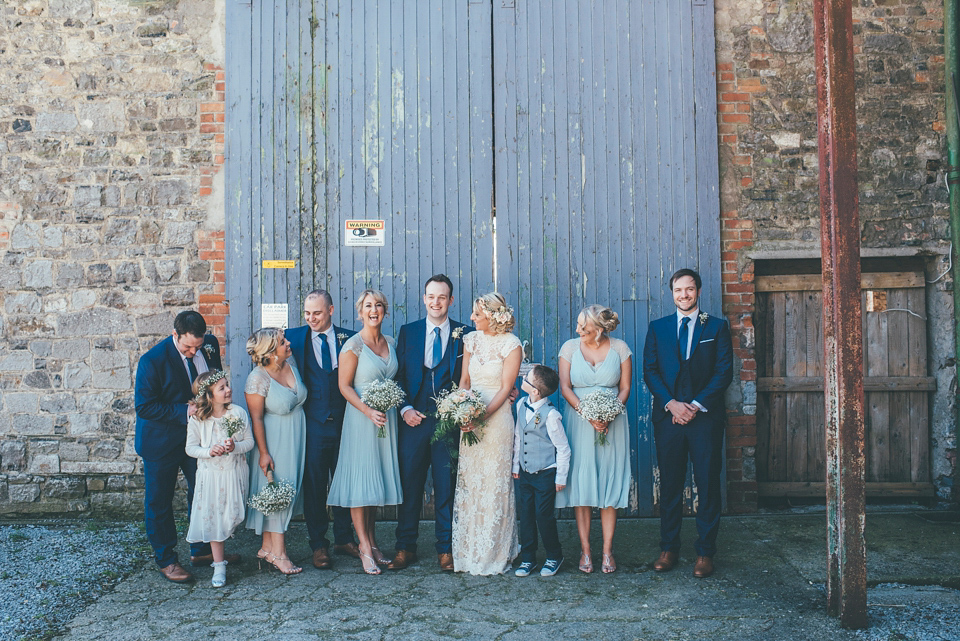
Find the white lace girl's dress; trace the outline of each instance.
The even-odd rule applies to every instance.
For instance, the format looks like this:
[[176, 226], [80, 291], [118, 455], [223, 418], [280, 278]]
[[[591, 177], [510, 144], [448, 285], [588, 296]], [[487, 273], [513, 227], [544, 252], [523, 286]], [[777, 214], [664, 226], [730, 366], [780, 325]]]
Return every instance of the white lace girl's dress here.
[[[479, 443], [471, 446], [461, 441], [453, 512], [452, 545], [455, 571], [479, 575], [501, 574], [508, 570], [518, 553], [518, 540], [512, 468], [512, 458], [514, 422], [509, 401], [505, 402], [486, 423]], [[470, 352], [469, 370], [471, 389], [480, 393], [485, 403], [489, 403], [500, 388], [504, 359], [522, 344], [514, 334], [488, 336], [478, 330], [463, 337], [465, 349]]]
[[[229, 538], [235, 529], [244, 519], [246, 498], [248, 486], [248, 468], [245, 454], [253, 448], [254, 442], [249, 419], [245, 410], [232, 404], [222, 418], [211, 418], [201, 421], [191, 416], [187, 427], [186, 454], [197, 459], [196, 479], [189, 528], [186, 538], [189, 543], [206, 542], [222, 542]], [[233, 436], [235, 447], [231, 453], [211, 458], [210, 449], [215, 445], [220, 444], [228, 437], [222, 428], [222, 420], [227, 416], [237, 416], [243, 421], [244, 429]]]

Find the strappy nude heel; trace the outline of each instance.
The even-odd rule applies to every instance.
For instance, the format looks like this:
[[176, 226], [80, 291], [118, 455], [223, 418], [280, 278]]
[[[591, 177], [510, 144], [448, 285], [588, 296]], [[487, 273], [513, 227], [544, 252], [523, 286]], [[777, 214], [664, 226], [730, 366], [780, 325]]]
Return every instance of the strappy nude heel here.
[[608, 554], [604, 553], [603, 556], [603, 562], [601, 567], [602, 573], [612, 573], [616, 571], [617, 567], [612, 554]]
[[[381, 570], [374, 558], [360, 551], [362, 567], [366, 574], [371, 575], [377, 575], [381, 574]], [[368, 568], [363, 562], [363, 558], [369, 559], [373, 565], [372, 568]]]
[[581, 554], [580, 562], [578, 568], [581, 571], [585, 573], [593, 573], [593, 566], [590, 555], [586, 554]]
[[[281, 557], [271, 553], [268, 553], [264, 559], [265, 560], [272, 565], [284, 575], [292, 575], [302, 573], [302, 568], [297, 566], [293, 565], [289, 558], [285, 556]], [[285, 571], [278, 563], [283, 561], [291, 562], [291, 567]]]

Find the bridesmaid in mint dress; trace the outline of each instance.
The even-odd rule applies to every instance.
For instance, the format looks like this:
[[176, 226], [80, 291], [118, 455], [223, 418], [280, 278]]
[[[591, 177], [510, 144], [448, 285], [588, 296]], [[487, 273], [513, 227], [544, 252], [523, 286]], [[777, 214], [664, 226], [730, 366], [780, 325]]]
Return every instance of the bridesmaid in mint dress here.
[[[588, 573], [593, 571], [590, 542], [592, 508], [600, 508], [603, 545], [602, 571], [607, 574], [616, 570], [612, 547], [618, 509], [628, 505], [631, 482], [629, 429], [626, 414], [621, 414], [609, 424], [591, 423], [578, 414], [580, 399], [602, 388], [610, 390], [625, 404], [630, 394], [632, 375], [632, 352], [624, 341], [608, 336], [620, 324], [617, 314], [608, 308], [592, 304], [579, 314], [576, 330], [580, 337], [566, 342], [559, 353], [559, 370], [562, 394], [567, 404], [564, 415], [564, 423], [572, 451], [571, 466], [567, 487], [557, 495], [556, 507], [574, 507], [581, 547], [580, 570]], [[607, 429], [607, 444], [595, 445], [597, 431]]]
[[262, 328], [248, 339], [246, 348], [256, 366], [248, 376], [245, 387], [245, 398], [251, 419], [256, 446], [253, 451], [250, 469], [250, 496], [256, 495], [268, 482], [266, 475], [268, 468], [272, 468], [275, 480], [288, 482], [296, 488], [295, 499], [287, 509], [266, 515], [251, 508], [248, 513], [246, 527], [263, 536], [262, 545], [257, 554], [258, 558], [265, 560], [285, 574], [297, 574], [303, 570], [290, 561], [286, 552], [284, 534], [292, 517], [303, 513], [303, 498], [301, 487], [304, 468], [306, 440], [306, 419], [302, 407], [307, 397], [307, 390], [290, 357], [292, 353], [282, 329]]
[[[364, 387], [373, 381], [392, 378], [398, 369], [394, 338], [381, 334], [381, 325], [389, 310], [387, 298], [378, 290], [364, 290], [355, 305], [364, 328], [344, 343], [339, 359], [339, 387], [348, 404], [345, 412], [338, 461], [328, 496], [327, 504], [350, 508], [352, 520], [357, 533], [364, 571], [368, 574], [380, 574], [380, 566], [390, 562], [378, 548], [375, 537], [375, 518], [377, 507], [403, 503], [397, 453], [397, 408], [381, 413], [364, 404], [360, 397]], [[381, 426], [386, 431], [384, 439], [376, 436]]]

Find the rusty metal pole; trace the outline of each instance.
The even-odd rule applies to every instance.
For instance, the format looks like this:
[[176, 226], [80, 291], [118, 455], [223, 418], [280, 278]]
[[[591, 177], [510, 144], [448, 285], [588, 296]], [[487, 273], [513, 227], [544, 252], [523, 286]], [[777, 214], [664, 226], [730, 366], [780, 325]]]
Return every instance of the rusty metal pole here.
[[828, 570], [827, 583], [828, 610], [847, 628], [866, 628], [866, 587], [864, 453], [864, 404], [861, 311], [860, 232], [858, 198], [852, 0], [814, 0], [814, 24], [818, 110], [821, 230], [825, 369]]

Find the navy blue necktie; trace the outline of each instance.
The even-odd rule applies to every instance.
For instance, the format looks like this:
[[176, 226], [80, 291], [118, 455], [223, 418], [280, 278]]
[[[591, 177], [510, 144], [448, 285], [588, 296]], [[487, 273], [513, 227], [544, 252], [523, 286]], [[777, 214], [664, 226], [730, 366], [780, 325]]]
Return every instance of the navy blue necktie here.
[[434, 327], [434, 339], [432, 353], [433, 360], [432, 364], [432, 368], [435, 368], [440, 363], [442, 356], [442, 344], [439, 327]]
[[689, 328], [690, 317], [682, 317], [679, 333], [678, 343], [681, 356], [681, 360], [687, 360], [688, 356], [687, 355]]
[[321, 366], [325, 371], [333, 371], [332, 359], [326, 334], [321, 333], [319, 336], [321, 343]]
[[191, 385], [195, 381], [198, 375], [197, 369], [193, 361], [193, 358], [186, 358], [189, 374]]

